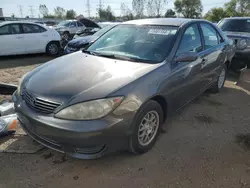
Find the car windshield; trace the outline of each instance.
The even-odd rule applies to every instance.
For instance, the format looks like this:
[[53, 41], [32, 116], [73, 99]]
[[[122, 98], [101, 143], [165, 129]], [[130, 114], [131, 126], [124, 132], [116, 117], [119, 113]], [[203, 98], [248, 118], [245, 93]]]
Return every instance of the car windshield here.
[[63, 21], [59, 23], [58, 26], [64, 26], [68, 27], [70, 25], [71, 21]]
[[225, 19], [221, 21], [218, 25], [222, 30], [222, 31], [237, 32], [250, 32], [250, 18], [248, 19]]
[[158, 63], [163, 61], [171, 50], [174, 38], [176, 34], [178, 27], [172, 26], [143, 25], [118, 25], [103, 35], [86, 50], [90, 53], [99, 56], [103, 56], [116, 59], [121, 59], [130, 60], [135, 62]]
[[102, 35], [112, 28], [113, 27], [115, 26], [113, 25], [108, 25], [110, 26], [106, 26], [106, 27], [99, 30], [95, 33], [93, 35], [98, 37]]

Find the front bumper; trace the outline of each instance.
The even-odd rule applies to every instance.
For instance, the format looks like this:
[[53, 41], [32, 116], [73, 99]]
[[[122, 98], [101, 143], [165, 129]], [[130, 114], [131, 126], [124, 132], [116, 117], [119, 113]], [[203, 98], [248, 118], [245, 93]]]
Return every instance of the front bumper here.
[[126, 116], [129, 118], [117, 118], [112, 115], [110, 115], [102, 119], [87, 121], [74, 121], [58, 119], [51, 115], [45, 115], [37, 112], [32, 109], [23, 101], [21, 97], [14, 93], [13, 95], [13, 99], [16, 112], [21, 125], [25, 132], [35, 140], [45, 146], [63, 153], [65, 153], [75, 158], [84, 159], [93, 159], [101, 157], [106, 154], [114, 152], [118, 150], [125, 150], [128, 146], [129, 128], [132, 120], [132, 116]]

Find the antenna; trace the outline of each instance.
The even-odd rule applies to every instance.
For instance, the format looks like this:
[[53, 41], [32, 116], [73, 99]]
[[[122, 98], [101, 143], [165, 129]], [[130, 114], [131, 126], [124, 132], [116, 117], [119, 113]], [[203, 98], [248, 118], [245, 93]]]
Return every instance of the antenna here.
[[20, 14], [20, 17], [23, 18], [23, 6], [22, 5], [18, 5]]

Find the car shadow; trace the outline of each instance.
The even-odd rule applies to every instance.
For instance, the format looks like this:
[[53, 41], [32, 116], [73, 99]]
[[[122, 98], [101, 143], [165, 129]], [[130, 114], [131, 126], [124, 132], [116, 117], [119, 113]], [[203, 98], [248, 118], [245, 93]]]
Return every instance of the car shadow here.
[[55, 57], [51, 57], [45, 54], [31, 54], [27, 55], [23, 55], [5, 56], [1, 56], [0, 59], [0, 69], [13, 68], [22, 66], [26, 66], [39, 64], [44, 63], [48, 61], [53, 59]]

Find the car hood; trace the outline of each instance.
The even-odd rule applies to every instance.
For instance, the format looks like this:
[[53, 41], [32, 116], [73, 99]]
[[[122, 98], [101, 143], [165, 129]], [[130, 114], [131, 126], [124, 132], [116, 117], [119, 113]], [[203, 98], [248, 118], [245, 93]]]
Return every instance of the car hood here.
[[67, 102], [67, 104], [71, 104], [83, 101], [105, 97], [115, 91], [160, 66], [162, 64], [151, 64], [130, 62], [130, 61], [117, 60], [85, 54], [81, 52], [76, 53], [61, 57], [51, 61], [33, 70], [24, 84], [27, 91], [33, 95], [44, 99], [62, 102]]
[[242, 32], [223, 32], [230, 38], [250, 38], [250, 33]]
[[68, 44], [69, 46], [78, 48], [82, 46], [83, 45], [85, 45], [91, 42], [92, 41], [96, 40], [98, 37], [96, 36], [86, 36], [82, 37], [79, 37], [70, 41]]

